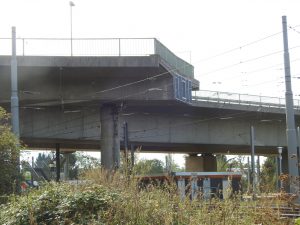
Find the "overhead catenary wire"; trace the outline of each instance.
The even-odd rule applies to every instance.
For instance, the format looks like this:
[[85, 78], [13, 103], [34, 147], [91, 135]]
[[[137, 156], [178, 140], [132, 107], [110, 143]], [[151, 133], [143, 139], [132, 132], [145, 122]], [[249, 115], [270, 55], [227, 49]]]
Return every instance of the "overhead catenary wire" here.
[[[247, 63], [261, 59], [267, 57], [277, 54], [284, 52], [282, 51], [284, 50], [279, 50], [274, 52], [273, 52], [262, 55], [257, 57], [246, 59], [246, 60], [231, 64], [214, 70], [207, 72], [206, 72], [201, 75], [202, 79], [203, 77], [213, 73], [219, 72], [231, 68], [238, 66], [242, 64]], [[291, 50], [292, 50], [300, 47], [300, 45], [299, 45], [297, 46], [295, 46], [288, 49]]]

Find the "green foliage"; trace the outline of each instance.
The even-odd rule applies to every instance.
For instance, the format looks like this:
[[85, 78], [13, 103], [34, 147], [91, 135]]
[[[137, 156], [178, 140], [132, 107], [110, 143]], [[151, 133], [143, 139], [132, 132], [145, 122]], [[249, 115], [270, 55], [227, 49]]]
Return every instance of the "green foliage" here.
[[43, 169], [48, 168], [48, 167], [52, 160], [52, 158], [50, 154], [40, 153], [39, 152], [38, 156], [35, 161], [36, 167], [41, 168]]
[[192, 201], [188, 198], [182, 200], [179, 196], [174, 183], [166, 184], [166, 183], [161, 186], [150, 185], [140, 189], [139, 180], [132, 176], [128, 178], [117, 172], [113, 174], [98, 169], [89, 171], [83, 176], [84, 181], [77, 185], [51, 183], [43, 187], [39, 190], [34, 190], [23, 196], [12, 196], [9, 203], [0, 207], [0, 224], [12, 225], [45, 224], [89, 224], [93, 225], [100, 224], [152, 224], [156, 225], [165, 224], [169, 225], [190, 224], [204, 224], [202, 225], [221, 224], [227, 225], [236, 224], [279, 224], [290, 224], [291, 221], [283, 220], [278, 212], [273, 210], [271, 207], [280, 203], [280, 199], [260, 199], [256, 201], [242, 201], [239, 195], [235, 198], [225, 200], [213, 199], [206, 201], [199, 199]]
[[153, 159], [151, 160], [140, 160], [136, 163], [135, 168], [134, 170], [136, 174], [147, 174], [147, 175], [163, 173], [164, 171], [164, 166], [162, 161], [161, 160]]
[[86, 170], [88, 169], [92, 169], [98, 167], [100, 167], [100, 161], [96, 158], [89, 155], [78, 152], [75, 153], [76, 159], [76, 164], [78, 167], [80, 171]]
[[0, 224], [15, 225], [40, 224], [69, 224], [72, 220], [72, 224], [90, 224], [89, 221], [95, 219], [100, 222], [102, 214], [107, 210], [112, 201], [117, 199], [118, 195], [102, 186], [94, 184], [76, 186], [68, 184], [57, 184], [51, 183], [38, 190], [32, 190], [27, 196], [13, 197], [9, 203], [0, 207]]
[[1, 174], [0, 191], [0, 195], [12, 193], [14, 190], [16, 185], [16, 181], [19, 177], [18, 169], [19, 159], [19, 145], [18, 140], [11, 131], [8, 121], [9, 118], [7, 114], [4, 109], [0, 107], [0, 168]]
[[276, 172], [276, 157], [272, 156], [271, 157], [267, 157], [267, 158], [264, 163], [262, 168], [260, 182], [261, 182], [260, 184], [262, 191], [267, 192], [271, 191], [275, 191], [277, 179]]

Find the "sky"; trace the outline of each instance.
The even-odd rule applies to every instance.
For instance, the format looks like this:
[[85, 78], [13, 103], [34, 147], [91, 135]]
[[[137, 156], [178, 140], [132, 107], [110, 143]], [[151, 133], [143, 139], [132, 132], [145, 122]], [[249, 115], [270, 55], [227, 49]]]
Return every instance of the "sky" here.
[[[281, 17], [286, 14], [289, 28], [289, 40], [292, 77], [293, 75], [293, 89], [295, 98], [299, 98], [300, 92], [300, 61], [300, 0], [292, 0], [202, 0], [159, 0], [73, 0], [75, 5], [72, 9], [73, 38], [104, 38], [127, 37], [138, 38], [155, 37], [176, 54], [195, 66], [195, 78], [200, 81], [200, 89], [271, 96], [284, 96], [283, 44], [282, 37], [282, 24]], [[69, 0], [1, 0], [0, 15], [0, 37], [11, 37], [11, 26], [16, 26], [17, 32], [17, 37], [39, 37], [70, 38], [70, 9]], [[174, 156], [179, 163], [183, 162], [182, 156]], [[219, 54], [230, 51], [226, 54]]]

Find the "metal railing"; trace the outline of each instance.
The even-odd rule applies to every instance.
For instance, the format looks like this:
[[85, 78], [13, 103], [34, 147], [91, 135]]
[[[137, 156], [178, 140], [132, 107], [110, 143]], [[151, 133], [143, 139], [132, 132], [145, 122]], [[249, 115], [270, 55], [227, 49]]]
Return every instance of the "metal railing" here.
[[[147, 56], [157, 54], [165, 61], [176, 71], [182, 75], [190, 77], [194, 77], [194, 69], [192, 65], [186, 62], [177, 56], [155, 38], [75, 38], [71, 39], [67, 38], [16, 38], [17, 51], [17, 55], [22, 56]], [[11, 55], [11, 38], [0, 38], [0, 55]]]
[[[232, 104], [256, 106], [266, 107], [279, 108], [285, 108], [285, 98], [275, 97], [252, 95], [236, 93], [224, 92], [205, 90], [201, 90], [197, 91], [193, 91], [193, 94], [192, 99], [195, 101], [212, 102], [226, 104]], [[294, 108], [298, 110], [299, 108], [300, 110], [300, 100], [298, 99], [294, 99]]]

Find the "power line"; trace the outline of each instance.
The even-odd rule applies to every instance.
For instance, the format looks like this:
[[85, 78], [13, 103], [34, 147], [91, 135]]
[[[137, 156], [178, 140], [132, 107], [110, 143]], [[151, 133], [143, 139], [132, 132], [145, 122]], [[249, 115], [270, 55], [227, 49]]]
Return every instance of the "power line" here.
[[245, 44], [225, 51], [209, 57], [198, 61], [196, 62], [201, 62], [208, 61], [215, 58], [225, 55], [238, 50], [242, 50], [241, 49], [254, 44], [258, 43], [267, 39], [273, 37], [282, 33], [282, 31], [275, 33], [262, 38], [256, 40]]
[[[215, 70], [210, 71], [202, 74], [202, 77], [214, 73], [228, 69], [242, 64], [247, 63], [261, 59], [267, 57], [280, 53], [284, 52], [282, 51], [284, 50], [281, 50], [273, 52], [263, 55], [253, 58], [248, 59], [243, 61], [222, 67]], [[290, 50], [292, 50], [300, 47], [300, 46], [293, 46], [295, 47], [291, 47]]]

